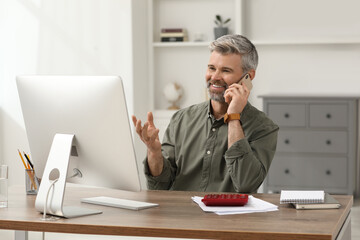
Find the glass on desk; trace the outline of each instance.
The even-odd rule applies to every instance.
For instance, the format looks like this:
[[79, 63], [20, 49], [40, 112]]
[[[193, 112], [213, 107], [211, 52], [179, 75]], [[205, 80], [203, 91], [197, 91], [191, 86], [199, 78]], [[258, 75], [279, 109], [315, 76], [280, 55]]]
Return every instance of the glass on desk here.
[[0, 208], [6, 208], [8, 205], [8, 166], [6, 165], [0, 165]]
[[39, 182], [37, 178], [34, 170], [32, 169], [25, 169], [25, 178], [26, 194], [29, 195], [36, 195], [38, 192], [39, 186]]

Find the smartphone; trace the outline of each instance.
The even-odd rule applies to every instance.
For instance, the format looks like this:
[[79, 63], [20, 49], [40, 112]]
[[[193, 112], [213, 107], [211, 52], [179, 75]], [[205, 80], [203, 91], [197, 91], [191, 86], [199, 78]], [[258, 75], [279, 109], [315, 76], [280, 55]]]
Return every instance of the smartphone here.
[[240, 84], [241, 84], [243, 81], [245, 85], [249, 90], [250, 92], [252, 88], [253, 87], [251, 79], [249, 74], [247, 74], [237, 83]]

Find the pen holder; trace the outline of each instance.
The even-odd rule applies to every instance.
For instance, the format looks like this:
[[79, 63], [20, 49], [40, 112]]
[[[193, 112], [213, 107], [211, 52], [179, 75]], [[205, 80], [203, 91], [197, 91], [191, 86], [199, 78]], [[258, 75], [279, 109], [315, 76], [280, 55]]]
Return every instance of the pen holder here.
[[39, 182], [35, 174], [35, 171], [32, 169], [25, 169], [25, 178], [26, 194], [29, 195], [36, 195], [38, 192], [39, 186]]

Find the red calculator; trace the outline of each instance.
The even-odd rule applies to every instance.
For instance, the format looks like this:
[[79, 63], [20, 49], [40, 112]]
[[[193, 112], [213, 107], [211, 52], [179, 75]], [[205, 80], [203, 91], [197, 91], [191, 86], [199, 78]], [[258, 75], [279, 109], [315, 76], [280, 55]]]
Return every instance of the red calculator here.
[[248, 194], [206, 194], [202, 200], [202, 202], [207, 206], [244, 206], [248, 201]]

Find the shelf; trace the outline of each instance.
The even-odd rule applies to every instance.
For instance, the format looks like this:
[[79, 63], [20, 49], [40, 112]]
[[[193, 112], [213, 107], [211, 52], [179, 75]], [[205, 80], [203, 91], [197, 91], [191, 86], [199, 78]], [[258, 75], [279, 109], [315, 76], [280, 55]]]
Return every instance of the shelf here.
[[209, 42], [154, 42], [153, 45], [155, 47], [194, 47], [203, 46], [207, 46], [211, 43]]
[[[244, 0], [148, 0], [148, 30], [148, 43], [149, 51], [148, 58], [149, 80], [149, 99], [150, 109], [154, 111], [161, 109], [164, 110], [157, 115], [172, 115], [170, 111], [166, 110], [168, 104], [163, 95], [163, 87], [169, 82], [179, 82], [184, 91], [184, 96], [179, 104], [183, 107], [189, 106], [195, 103], [205, 100], [203, 81], [194, 81], [194, 79], [204, 79], [204, 74], [209, 56], [209, 52], [208, 47], [214, 38], [214, 19], [217, 14], [232, 20], [226, 25], [231, 33], [243, 33], [243, 16], [242, 12]], [[183, 28], [187, 30], [189, 41], [183, 42], [161, 42], [160, 34], [162, 28]], [[204, 41], [194, 41], [200, 37]], [[183, 73], [186, 68], [186, 74]]]
[[329, 40], [325, 39], [319, 40], [313, 39], [315, 40], [304, 40], [300, 41], [296, 40], [280, 41], [276, 40], [270, 41], [255, 41], [257, 40], [252, 41], [254, 45], [260, 46], [264, 46], [268, 45], [272, 46], [277, 45], [335, 45], [341, 45], [356, 44], [360, 44], [360, 39], [353, 39], [333, 40]]
[[[290, 45], [343, 45], [355, 45], [360, 44], [360, 39], [352, 39], [350, 40], [310, 40], [298, 41], [294, 40], [284, 41], [255, 41], [257, 40], [251, 41], [257, 46], [267, 46], [285, 45], [283, 46]], [[154, 42], [152, 46], [158, 48], [167, 47], [198, 47], [209, 46], [210, 42]]]

